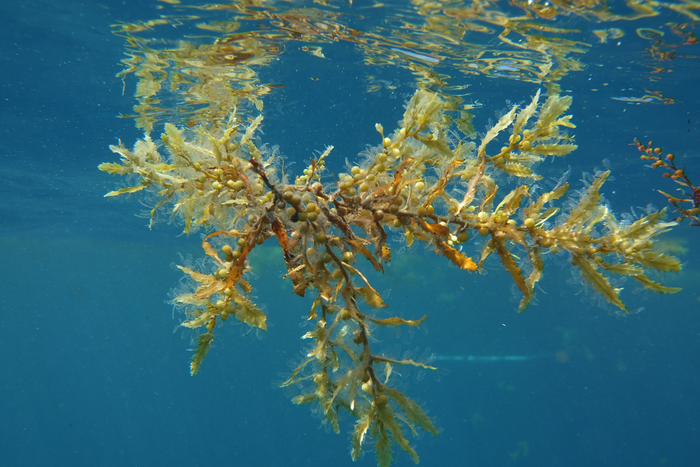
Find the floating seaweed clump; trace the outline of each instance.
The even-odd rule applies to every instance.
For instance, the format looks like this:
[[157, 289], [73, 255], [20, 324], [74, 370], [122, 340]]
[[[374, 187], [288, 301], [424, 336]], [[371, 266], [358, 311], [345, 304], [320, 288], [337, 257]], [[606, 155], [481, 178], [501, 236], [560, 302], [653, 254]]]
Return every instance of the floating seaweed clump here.
[[675, 221], [680, 222], [687, 218], [692, 226], [700, 226], [700, 186], [693, 185], [685, 171], [685, 167], [677, 167], [674, 154], [669, 153], [663, 156], [662, 149], [658, 147], [654, 148], [652, 141], [645, 145], [635, 139], [635, 143], [639, 151], [643, 153], [640, 159], [653, 161], [651, 167], [655, 169], [660, 168], [664, 169], [663, 176], [672, 180], [681, 187], [677, 190], [681, 194], [677, 196], [658, 190], [663, 195], [667, 198], [668, 202], [674, 207], [673, 212], [679, 214]]
[[[662, 286], [648, 276], [648, 271], [680, 271], [677, 258], [654, 251], [654, 238], [676, 224], [664, 221], [665, 209], [628, 222], [618, 222], [599, 193], [610, 172], [600, 173], [563, 213], [555, 204], [568, 192], [569, 184], [561, 184], [535, 198], [525, 182], [500, 197], [497, 181], [501, 173], [522, 181], [541, 179], [534, 169], [547, 156], [565, 156], [577, 148], [565, 130], [575, 128], [566, 112], [572, 97], [553, 95], [541, 100], [539, 90], [527, 107], [512, 107], [476, 144], [460, 134], [445, 114], [447, 103], [435, 93], [418, 89], [408, 103], [398, 128], [389, 134], [377, 123], [382, 143], [368, 152], [372, 155], [329, 183], [320, 182], [333, 147], [328, 147], [294, 180], [286, 179], [280, 160], [255, 138], [262, 116], [243, 122], [233, 105], [228, 119], [200, 123], [186, 130], [167, 123], [159, 144], [147, 136], [130, 150], [121, 144], [110, 148], [121, 157], [120, 162], [100, 164], [101, 171], [125, 177], [131, 184], [106, 196], [145, 192], [156, 201], [150, 214], [163, 213], [190, 233], [205, 229], [202, 247], [211, 267], [179, 266], [192, 288], [178, 291], [172, 302], [186, 315], [181, 326], [201, 330], [190, 367], [192, 375], [198, 372], [214, 338], [216, 325], [233, 318], [254, 328], [266, 330], [266, 314], [249, 298], [252, 288], [246, 278], [253, 250], [272, 237], [279, 245], [295, 295], [310, 295], [309, 319], [317, 325], [302, 337], [310, 341], [304, 357], [283, 385], [300, 388], [294, 404], [313, 404], [336, 433], [340, 431], [339, 415], [344, 411], [356, 420], [352, 434], [352, 458], [356, 460], [371, 437], [379, 466], [390, 466], [395, 445], [408, 452], [417, 464], [418, 456], [405, 435], [423, 430], [435, 435], [439, 433], [423, 408], [390, 384], [393, 368], [403, 364], [433, 369], [421, 361], [392, 359], [372, 352], [370, 334], [386, 326], [419, 326], [428, 316], [378, 318], [374, 309], [388, 307], [362, 271], [370, 266], [381, 273], [391, 258], [388, 238], [402, 234], [409, 245], [419, 240], [466, 272], [477, 272], [489, 256], [496, 254], [522, 294], [519, 311], [526, 309], [544, 272], [544, 253], [566, 255], [584, 280], [612, 304], [626, 312], [619, 290], [610, 284], [612, 275], [630, 277], [657, 293], [673, 293], [679, 289]], [[464, 254], [474, 235], [486, 240], [477, 261]], [[505, 144], [492, 150], [497, 140]]]

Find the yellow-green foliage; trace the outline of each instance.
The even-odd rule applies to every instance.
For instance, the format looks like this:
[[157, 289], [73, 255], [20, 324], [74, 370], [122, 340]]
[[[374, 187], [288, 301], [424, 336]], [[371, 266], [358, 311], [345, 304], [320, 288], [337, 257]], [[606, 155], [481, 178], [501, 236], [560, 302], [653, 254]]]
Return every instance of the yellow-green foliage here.
[[[313, 295], [309, 317], [317, 326], [303, 336], [310, 344], [305, 357], [283, 385], [300, 388], [294, 404], [314, 404], [337, 434], [341, 410], [357, 419], [352, 434], [352, 458], [358, 459], [368, 436], [373, 438], [379, 466], [392, 464], [392, 443], [409, 453], [416, 463], [419, 458], [404, 435], [421, 429], [434, 435], [438, 432], [423, 408], [390, 385], [393, 365], [430, 366], [425, 363], [381, 357], [371, 351], [370, 333], [374, 326], [419, 326], [426, 316], [376, 318], [374, 309], [388, 306], [360, 269], [368, 264], [356, 259], [361, 256], [380, 272], [391, 259], [388, 237], [403, 234], [408, 244], [421, 240], [460, 268], [476, 272], [490, 255], [496, 254], [523, 295], [520, 312], [529, 305], [544, 271], [543, 253], [567, 255], [584, 280], [616, 307], [627, 309], [609, 279], [610, 275], [631, 276], [643, 286], [660, 293], [676, 292], [647, 278], [647, 270], [679, 271], [679, 260], [652, 250], [654, 238], [675, 224], [663, 221], [663, 210], [626, 224], [618, 222], [599, 194], [609, 172], [598, 174], [566, 214], [553, 204], [565, 195], [570, 186], [563, 183], [533, 199], [529, 185], [519, 185], [507, 193], [499, 193], [498, 181], [506, 178], [537, 180], [536, 164], [548, 156], [564, 156], [577, 148], [564, 130], [575, 128], [566, 114], [572, 98], [551, 95], [541, 104], [539, 91], [525, 108], [512, 107], [478, 143], [461, 136], [445, 116], [445, 102], [436, 94], [418, 89], [408, 104], [398, 129], [387, 135], [378, 123], [381, 143], [370, 151], [371, 157], [330, 183], [320, 183], [331, 146], [291, 183], [280, 171], [281, 162], [254, 137], [263, 117], [242, 121], [234, 108], [226, 124], [206, 123], [185, 131], [167, 123], [160, 147], [148, 135], [130, 150], [120, 144], [110, 148], [122, 158], [119, 163], [102, 163], [100, 170], [127, 177], [131, 185], [109, 193], [107, 197], [147, 191], [154, 200], [150, 218], [163, 214], [190, 233], [202, 228], [209, 233], [202, 242], [208, 265], [180, 267], [188, 278], [189, 289], [179, 291], [172, 302], [185, 313], [184, 328], [203, 329], [190, 369], [196, 374], [213, 340], [215, 325], [232, 317], [253, 327], [266, 330], [266, 316], [248, 297], [252, 290], [245, 278], [252, 250], [272, 237], [280, 244], [294, 294]], [[487, 239], [477, 262], [463, 252], [475, 234]], [[380, 379], [378, 364], [384, 368], [385, 377]]]

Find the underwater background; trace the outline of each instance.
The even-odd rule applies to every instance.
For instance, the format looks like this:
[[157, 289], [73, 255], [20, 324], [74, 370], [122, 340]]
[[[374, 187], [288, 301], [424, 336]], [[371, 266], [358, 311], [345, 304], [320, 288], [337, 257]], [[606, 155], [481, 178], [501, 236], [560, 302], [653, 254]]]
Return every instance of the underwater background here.
[[[340, 436], [326, 431], [307, 408], [290, 404], [290, 394], [279, 388], [297, 361], [311, 301], [293, 295], [278, 248], [264, 246], [252, 256], [254, 294], [268, 316], [268, 331], [259, 334], [243, 326], [223, 327], [199, 374], [189, 376], [190, 343], [168, 301], [168, 293], [182, 277], [171, 265], [199, 252], [199, 234], [184, 236], [179, 228], [163, 221], [149, 230], [138, 203], [104, 198], [116, 181], [97, 170], [98, 163], [115, 160], [108, 147], [121, 141], [129, 148], [143, 133], [132, 120], [135, 88], [133, 76], [116, 77], [125, 67], [125, 37], [113, 25], [167, 18], [172, 22], [144, 34], [172, 41], [196, 37], [177, 16], [201, 15], [164, 2], [1, 1], [0, 6], [0, 278], [0, 466], [77, 465], [355, 465], [348, 455], [350, 419], [342, 420]], [[371, 279], [391, 309], [408, 318], [429, 315], [415, 331], [385, 329], [378, 343], [407, 358], [435, 357], [436, 373], [401, 368], [402, 388], [427, 409], [442, 433], [413, 442], [423, 465], [524, 466], [700, 466], [700, 230], [685, 222], [664, 235], [659, 248], [682, 259], [684, 271], [662, 277], [665, 284], [684, 288], [675, 295], [657, 295], [626, 282], [623, 297], [632, 314], [622, 316], [579, 282], [565, 257], [548, 262], [534, 302], [523, 314], [517, 314], [518, 295], [508, 274], [494, 257], [482, 273], [464, 273], [420, 245], [408, 248], [397, 238], [385, 274]], [[604, 197], [617, 213], [668, 205], [656, 189], [671, 192], [675, 187], [640, 160], [634, 137], [674, 153], [693, 181], [700, 181], [700, 45], [694, 40], [700, 7], [692, 2], [668, 2], [685, 8], [656, 8], [655, 14], [633, 20], [584, 16], [580, 10], [539, 16], [550, 27], [569, 28], [589, 43], [573, 56], [582, 63], [555, 80], [563, 94], [572, 95], [577, 150], [567, 157], [543, 163], [539, 171], [548, 180], [570, 169], [572, 189], [581, 189], [583, 172], [610, 168], [615, 179], [603, 186]], [[278, 146], [292, 171], [305, 166], [310, 156], [332, 143], [336, 148], [327, 164], [337, 173], [369, 144], [379, 144], [375, 122], [392, 129], [417, 85], [410, 63], [437, 68], [438, 59], [424, 50], [408, 52], [396, 41], [392, 60], [367, 60], [368, 53], [343, 40], [323, 42], [323, 58], [303, 50], [314, 40], [302, 34], [286, 41], [274, 67], [259, 67], [260, 80], [281, 85], [263, 98], [264, 140]], [[521, 72], [517, 61], [505, 62], [471, 75], [446, 58], [437, 72], [446, 73], [452, 65], [451, 85], [475, 107], [474, 127], [480, 133], [511, 104], [527, 102], [543, 84]], [[352, 28], [391, 30], [405, 3], [271, 1], [302, 16], [343, 12]], [[498, 46], [499, 29], [470, 40]], [[482, 2], [495, 10], [512, 11], [520, 2]], [[414, 465], [409, 455], [396, 450], [394, 465]], [[213, 10], [206, 19], [230, 19], [231, 12]], [[377, 465], [371, 449], [356, 464]], [[592, 32], [614, 28], [625, 32], [602, 36]], [[155, 123], [154, 134], [160, 134], [165, 117]], [[414, 23], [429, 20], [416, 13]]]

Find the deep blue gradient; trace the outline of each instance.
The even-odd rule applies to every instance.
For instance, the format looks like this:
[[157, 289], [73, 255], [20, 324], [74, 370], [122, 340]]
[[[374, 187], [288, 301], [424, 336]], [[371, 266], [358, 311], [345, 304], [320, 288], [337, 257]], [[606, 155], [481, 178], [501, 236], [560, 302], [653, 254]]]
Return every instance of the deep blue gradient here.
[[[326, 432], [307, 408], [291, 404], [291, 395], [278, 387], [300, 354], [310, 302], [292, 294], [278, 250], [266, 245], [252, 257], [256, 300], [268, 314], [269, 330], [260, 337], [243, 326], [223, 326], [198, 376], [189, 377], [190, 342], [177, 327], [167, 295], [182, 275], [170, 265], [186, 255], [200, 256], [198, 235], [184, 237], [177, 226], [161, 224], [149, 232], [135, 197], [130, 203], [102, 197], [115, 187], [115, 179], [96, 170], [99, 163], [117, 159], [107, 148], [121, 139], [128, 148], [141, 134], [130, 120], [116, 117], [133, 112], [133, 78], [122, 93], [123, 39], [110, 33], [110, 23], [156, 18], [163, 3], [146, 1], [104, 2], [0, 1], [0, 285], [0, 466], [119, 466], [242, 465], [250, 466], [377, 465], [371, 450], [355, 465], [348, 456], [351, 421], [345, 418], [341, 436]], [[379, 331], [379, 344], [397, 354], [435, 352], [439, 371], [434, 375], [401, 369], [406, 394], [424, 404], [442, 432], [439, 436], [424, 435], [414, 443], [424, 466], [700, 466], [700, 230], [685, 223], [664, 237], [685, 247], [683, 272], [661, 278], [684, 291], [667, 297], [645, 292], [628, 282], [623, 297], [634, 314], [620, 317], [574, 278], [566, 258], [549, 258], [535, 305], [517, 314], [518, 292], [496, 258], [486, 264], [487, 275], [463, 272], [420, 245], [405, 249], [397, 238], [391, 263], [383, 277], [370, 277], [396, 315], [414, 319], [428, 313], [426, 324], [414, 332]], [[617, 213], [666, 203], [654, 189], [674, 190], [640, 160], [632, 139], [651, 140], [674, 153], [700, 182], [699, 45], [684, 49], [687, 55], [667, 64], [674, 69], [653, 83], [643, 76], [642, 44], [633, 28], [688, 20], [665, 12], [665, 16], [624, 26], [628, 33], [620, 42], [596, 46], [580, 59], [588, 66], [562, 79], [562, 93], [572, 94], [577, 151], [563, 160], [543, 163], [540, 172], [551, 179], [571, 166], [573, 189], [580, 189], [582, 172], [609, 164], [615, 178], [602, 190]], [[392, 129], [414, 87], [406, 70], [382, 68], [371, 73], [396, 82], [397, 92], [367, 93], [361, 54], [346, 44], [327, 45], [328, 62], [314, 61], [290, 44], [277, 69], [265, 70], [286, 86], [265, 100], [264, 142], [278, 144], [295, 172], [328, 143], [336, 147], [329, 164], [336, 173], [367, 145], [379, 143], [374, 122]], [[478, 132], [511, 102], [527, 101], [538, 89], [531, 83], [469, 76], [471, 98], [485, 104], [475, 112]], [[644, 95], [646, 85], [676, 100], [674, 105], [624, 103], [611, 97]], [[468, 361], [468, 356], [524, 356], [518, 360]], [[413, 465], [409, 455], [395, 452], [396, 466]]]

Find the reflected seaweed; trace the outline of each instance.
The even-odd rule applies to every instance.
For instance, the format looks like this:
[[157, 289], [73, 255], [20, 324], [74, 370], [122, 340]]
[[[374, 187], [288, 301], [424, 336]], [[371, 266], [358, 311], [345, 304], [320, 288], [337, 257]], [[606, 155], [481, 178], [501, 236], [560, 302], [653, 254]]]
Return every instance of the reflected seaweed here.
[[[138, 80], [136, 95], [140, 102], [134, 109], [138, 127], [150, 131], [155, 123], [185, 116], [198, 122], [227, 118], [226, 109], [216, 107], [223, 97], [236, 95], [239, 105], [262, 106], [261, 96], [268, 94], [272, 83], [261, 83], [253, 67], [266, 65], [283, 53], [287, 45], [343, 42], [353, 44], [362, 54], [365, 65], [403, 67], [413, 74], [419, 87], [430, 87], [448, 100], [468, 87], [463, 78], [476, 75], [544, 85], [551, 94], [560, 93], [559, 81], [571, 73], [585, 68], [581, 58], [591, 47], [594, 40], [602, 42], [623, 36], [624, 32], [618, 28], [591, 31], [558, 27], [555, 18], [574, 15], [587, 21], [620, 22], [655, 16], [668, 9], [679, 12], [696, 22], [700, 2], [690, 1], [664, 3], [630, 0], [613, 7], [603, 1], [559, 2], [481, 0], [467, 4], [463, 1], [418, 2], [389, 8], [380, 3], [367, 7], [349, 8], [344, 1], [317, 2], [318, 8], [298, 8], [304, 3], [291, 0], [279, 0], [193, 6], [177, 5], [180, 15], [164, 15], [159, 19], [134, 24], [120, 23], [113, 25], [115, 34], [126, 37], [128, 58], [123, 60], [126, 67], [119, 76], [135, 75]], [[658, 38], [647, 50], [650, 79], [666, 69], [655, 62], [674, 59], [679, 46], [697, 44], [694, 34], [695, 22], [686, 23], [668, 23], [667, 27], [683, 41], [669, 44]], [[188, 40], [166, 40], [143, 36], [163, 26], [190, 28], [184, 35]], [[306, 49], [323, 56], [318, 47], [302, 45]]]

